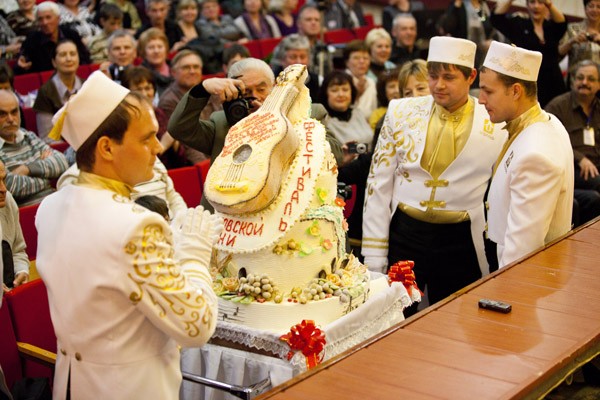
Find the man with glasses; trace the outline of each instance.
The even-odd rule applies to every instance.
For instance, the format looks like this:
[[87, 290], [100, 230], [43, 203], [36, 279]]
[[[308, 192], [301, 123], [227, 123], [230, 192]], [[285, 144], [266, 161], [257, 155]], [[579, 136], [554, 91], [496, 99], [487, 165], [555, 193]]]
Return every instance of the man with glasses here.
[[563, 124], [568, 132], [574, 152], [575, 166], [575, 197], [578, 203], [580, 211], [580, 222], [585, 222], [600, 214], [600, 176], [599, 172], [600, 162], [600, 105], [596, 96], [600, 86], [600, 66], [592, 60], [582, 60], [571, 71], [571, 91], [555, 97], [546, 107], [546, 111], [556, 116]]

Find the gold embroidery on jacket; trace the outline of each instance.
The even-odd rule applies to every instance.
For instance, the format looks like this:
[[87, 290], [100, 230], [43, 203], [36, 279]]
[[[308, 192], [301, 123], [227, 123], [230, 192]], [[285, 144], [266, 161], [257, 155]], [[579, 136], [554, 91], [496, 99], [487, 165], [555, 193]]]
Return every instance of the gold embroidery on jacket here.
[[158, 310], [158, 314], [162, 319], [172, 312], [179, 317], [190, 337], [197, 337], [200, 332], [198, 323], [201, 319], [203, 324], [208, 324], [212, 319], [212, 315], [201, 290], [190, 291], [185, 289], [190, 287], [188, 280], [206, 280], [206, 275], [201, 272], [188, 268], [184, 276], [173, 258], [174, 253], [166, 238], [161, 225], [157, 224], [151, 224], [143, 228], [143, 234], [126, 244], [124, 251], [130, 256], [133, 269], [128, 275], [138, 289], [130, 293], [129, 298], [135, 304], [139, 303], [146, 295]]

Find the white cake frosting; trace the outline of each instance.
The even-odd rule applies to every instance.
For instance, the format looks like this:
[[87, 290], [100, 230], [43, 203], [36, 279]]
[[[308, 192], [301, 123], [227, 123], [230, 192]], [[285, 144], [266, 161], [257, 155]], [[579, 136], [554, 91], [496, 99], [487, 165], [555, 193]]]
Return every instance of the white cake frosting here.
[[[337, 197], [337, 166], [327, 141], [325, 127], [316, 120], [307, 118], [310, 107], [310, 98], [306, 96], [302, 78], [300, 94], [288, 109], [287, 134], [297, 135], [288, 143], [297, 143], [297, 149], [288, 161], [280, 160], [281, 181], [276, 184], [277, 194], [272, 200], [267, 195], [262, 208], [258, 202], [247, 203], [242, 206], [253, 211], [240, 213], [238, 208], [232, 209], [226, 204], [238, 204], [238, 198], [247, 197], [248, 190], [228, 192], [216, 190], [206, 196], [212, 202], [218, 202], [223, 206], [220, 213], [224, 220], [224, 229], [214, 249], [211, 269], [216, 293], [220, 296], [218, 318], [258, 329], [283, 332], [304, 319], [312, 319], [318, 324], [325, 325], [339, 318], [366, 301], [371, 291], [368, 270], [354, 256], [346, 254], [345, 225], [343, 214], [344, 201]], [[222, 186], [220, 180], [226, 179], [228, 166], [214, 170], [212, 166], [206, 183], [216, 188]], [[284, 81], [295, 76], [289, 68], [278, 78], [277, 85], [293, 84], [297, 86], [298, 81]], [[243, 165], [248, 173], [256, 165]], [[239, 130], [234, 130], [234, 135], [240, 135]], [[259, 174], [246, 173], [251, 177]]]

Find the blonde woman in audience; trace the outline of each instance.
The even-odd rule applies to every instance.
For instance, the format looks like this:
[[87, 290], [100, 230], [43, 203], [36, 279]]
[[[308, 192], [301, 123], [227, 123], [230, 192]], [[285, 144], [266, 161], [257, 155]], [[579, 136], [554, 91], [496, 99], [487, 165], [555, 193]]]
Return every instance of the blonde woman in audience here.
[[365, 39], [365, 42], [369, 50], [370, 58], [371, 58], [368, 76], [376, 81], [378, 80], [379, 75], [388, 70], [396, 68], [395, 64], [389, 60], [391, 55], [392, 43], [392, 39], [389, 33], [382, 28], [377, 28], [370, 30]]
[[76, 75], [79, 65], [79, 55], [77, 47], [71, 40], [65, 40], [59, 42], [53, 54], [52, 63], [56, 71], [49, 80], [41, 86], [32, 108], [36, 111], [37, 135], [45, 141], [49, 141], [48, 134], [53, 126], [52, 119], [53, 115], [66, 103], [68, 99], [80, 89], [82, 85], [81, 79]]
[[427, 62], [421, 59], [415, 59], [417, 60], [408, 61], [402, 65], [398, 76], [399, 92], [400, 98], [417, 97], [429, 95], [430, 91], [428, 83]]
[[150, 28], [142, 33], [138, 42], [138, 55], [143, 59], [142, 66], [144, 66], [152, 71], [156, 82], [158, 96], [169, 86], [172, 81], [168, 59], [169, 42], [165, 34], [159, 28]]

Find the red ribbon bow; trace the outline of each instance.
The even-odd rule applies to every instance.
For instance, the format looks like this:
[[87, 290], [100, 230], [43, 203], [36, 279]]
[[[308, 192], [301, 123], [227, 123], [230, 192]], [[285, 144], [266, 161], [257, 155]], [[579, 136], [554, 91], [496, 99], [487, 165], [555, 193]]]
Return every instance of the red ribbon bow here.
[[410, 296], [412, 294], [412, 290], [413, 288], [423, 295], [423, 294], [418, 287], [416, 282], [416, 278], [414, 272], [413, 273], [414, 261], [400, 261], [396, 263], [391, 266], [388, 272], [388, 277], [390, 282], [398, 282], [402, 283], [407, 290]]
[[311, 369], [321, 362], [324, 357], [319, 355], [323, 350], [326, 342], [324, 332], [318, 328], [317, 328], [313, 320], [303, 320], [301, 324], [297, 324], [291, 328], [290, 332], [280, 337], [280, 340], [287, 342], [291, 349], [287, 356], [289, 361], [294, 355], [294, 351], [300, 350], [306, 359], [308, 369]]

